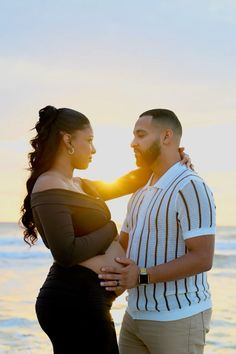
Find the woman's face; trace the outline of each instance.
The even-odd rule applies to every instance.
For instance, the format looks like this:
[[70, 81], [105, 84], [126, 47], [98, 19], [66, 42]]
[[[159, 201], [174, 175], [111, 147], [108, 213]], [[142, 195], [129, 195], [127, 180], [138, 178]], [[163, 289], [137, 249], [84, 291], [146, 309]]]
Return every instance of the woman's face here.
[[93, 144], [93, 132], [92, 127], [89, 125], [82, 130], [77, 130], [72, 134], [71, 135], [71, 145], [73, 146], [74, 150], [74, 154], [71, 155], [71, 160], [74, 168], [79, 169], [84, 169], [88, 168], [89, 163], [92, 161], [92, 155], [96, 153], [96, 150]]

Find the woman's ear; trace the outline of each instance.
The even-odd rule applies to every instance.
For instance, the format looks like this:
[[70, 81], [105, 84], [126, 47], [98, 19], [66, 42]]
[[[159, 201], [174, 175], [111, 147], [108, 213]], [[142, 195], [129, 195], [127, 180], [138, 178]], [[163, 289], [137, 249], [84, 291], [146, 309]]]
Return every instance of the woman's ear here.
[[65, 132], [61, 132], [62, 137], [62, 141], [63, 141], [67, 149], [71, 148], [72, 147], [71, 140], [71, 134]]

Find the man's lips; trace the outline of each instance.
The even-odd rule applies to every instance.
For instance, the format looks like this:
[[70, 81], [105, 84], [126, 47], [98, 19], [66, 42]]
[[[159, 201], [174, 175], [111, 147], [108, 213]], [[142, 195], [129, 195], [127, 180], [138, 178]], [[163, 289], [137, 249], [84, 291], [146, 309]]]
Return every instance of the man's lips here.
[[137, 155], [141, 155], [140, 151], [135, 150], [134, 152], [135, 156]]

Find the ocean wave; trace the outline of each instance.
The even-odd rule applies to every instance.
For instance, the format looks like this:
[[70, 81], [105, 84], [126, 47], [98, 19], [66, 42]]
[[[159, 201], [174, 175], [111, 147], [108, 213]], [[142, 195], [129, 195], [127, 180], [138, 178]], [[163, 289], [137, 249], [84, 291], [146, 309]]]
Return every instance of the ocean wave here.
[[37, 323], [36, 320], [31, 320], [24, 318], [14, 318], [14, 317], [12, 318], [0, 319], [0, 327], [8, 328], [11, 327], [28, 327], [32, 325], [33, 324]]
[[222, 268], [232, 268], [236, 267], [236, 259], [235, 254], [231, 254], [227, 255], [223, 254], [215, 254], [213, 262], [213, 267]]
[[0, 252], [0, 257], [1, 261], [6, 260], [16, 260], [35, 259], [43, 259], [41, 260], [47, 259], [51, 259], [52, 257], [49, 251], [48, 253], [45, 252], [34, 252], [30, 253], [26, 252], [24, 253], [12, 252], [13, 253]]

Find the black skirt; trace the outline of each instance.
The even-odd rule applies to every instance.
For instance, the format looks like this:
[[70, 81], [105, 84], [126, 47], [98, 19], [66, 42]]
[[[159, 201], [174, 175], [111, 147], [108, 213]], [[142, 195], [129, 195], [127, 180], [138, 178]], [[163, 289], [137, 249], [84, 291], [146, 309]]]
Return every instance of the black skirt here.
[[55, 354], [87, 354], [99, 352], [105, 354], [115, 354], [119, 353], [114, 324], [110, 312], [112, 303], [116, 296], [114, 292], [109, 292], [100, 286], [100, 281], [97, 274], [88, 268], [78, 265], [68, 268], [62, 267], [54, 263], [50, 269], [49, 273], [39, 293], [36, 303], [36, 314], [41, 327], [51, 340]]

